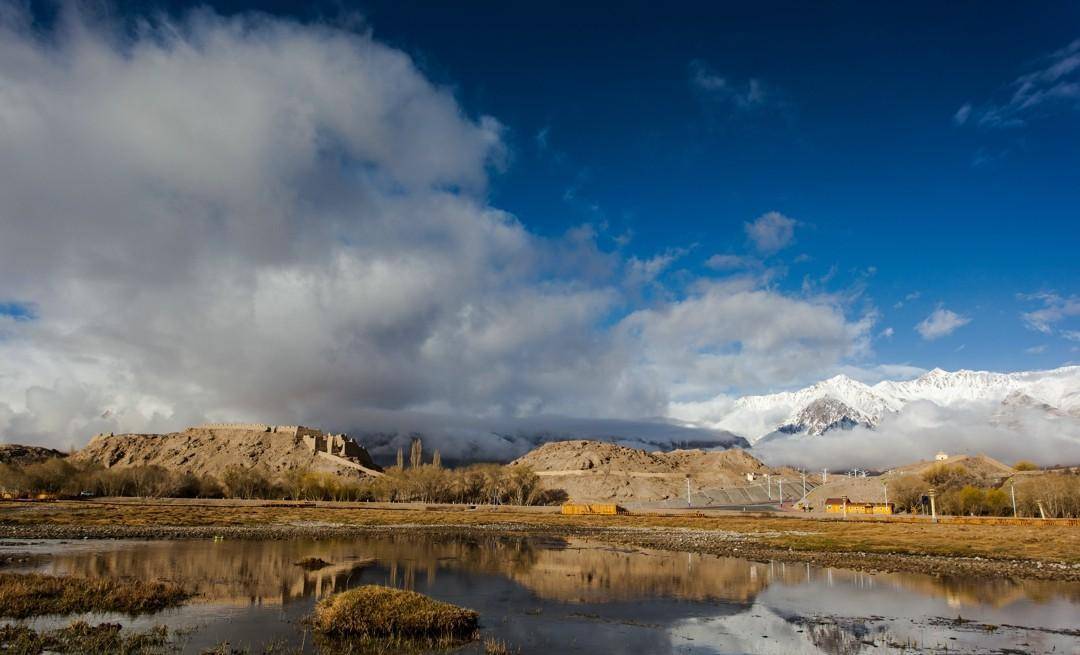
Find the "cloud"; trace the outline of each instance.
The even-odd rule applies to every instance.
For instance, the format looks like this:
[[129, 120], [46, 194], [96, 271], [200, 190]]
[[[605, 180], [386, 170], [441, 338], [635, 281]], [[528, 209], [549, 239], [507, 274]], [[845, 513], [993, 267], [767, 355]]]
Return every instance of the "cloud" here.
[[894, 336], [895, 332], [894, 328], [890, 327], [886, 327], [879, 335], [880, 338], [890, 339]]
[[905, 295], [905, 297], [901, 300], [896, 302], [893, 306], [896, 309], [900, 309], [906, 304], [918, 299], [922, 296], [920, 291], [914, 291]]
[[794, 229], [797, 222], [776, 211], [771, 211], [761, 216], [752, 222], [744, 223], [744, 230], [756, 249], [764, 254], [771, 254], [787, 247], [794, 241]]
[[827, 467], [833, 469], [855, 467], [881, 469], [920, 459], [928, 460], [939, 450], [954, 454], [985, 454], [1005, 462], [1027, 459], [1044, 465], [1063, 464], [1080, 460], [1080, 420], [1068, 417], [1054, 417], [1039, 409], [1013, 408], [1006, 417], [996, 416], [1001, 407], [991, 404], [944, 408], [928, 401], [917, 401], [908, 404], [898, 413], [886, 415], [878, 428], [872, 430], [860, 427], [850, 430], [835, 430], [816, 437], [780, 439], [755, 446], [751, 452], [769, 462], [814, 468]]
[[1032, 294], [1020, 294], [1019, 299], [1027, 301], [1035, 301], [1043, 303], [1041, 308], [1030, 312], [1021, 313], [1021, 317], [1025, 325], [1030, 329], [1046, 334], [1052, 334], [1056, 324], [1070, 317], [1080, 316], [1080, 297], [1073, 296], [1063, 297], [1053, 292], [1040, 292]]
[[949, 335], [959, 328], [971, 322], [971, 319], [944, 308], [940, 307], [915, 326], [915, 330], [926, 340], [934, 340]]
[[737, 270], [757, 267], [760, 263], [756, 258], [731, 254], [714, 254], [704, 263], [707, 267], [718, 271]]
[[686, 280], [689, 292], [656, 294], [640, 307], [627, 277], [656, 282], [677, 252], [628, 259], [599, 247], [597, 229], [583, 225], [557, 237], [542, 237], [487, 201], [488, 181], [507, 162], [502, 125], [493, 117], [468, 115], [449, 91], [428, 81], [408, 56], [360, 32], [256, 15], [223, 17], [204, 9], [175, 20], [156, 17], [127, 30], [67, 6], [55, 31], [42, 35], [12, 11], [0, 23], [0, 192], [0, 297], [34, 309], [30, 319], [0, 313], [0, 435], [7, 439], [67, 446], [100, 431], [163, 431], [204, 420], [257, 420], [361, 431], [372, 416], [468, 416], [494, 421], [550, 415], [631, 419], [662, 414], [679, 395], [808, 378], [864, 352], [868, 326], [832, 300], [783, 294], [750, 277], [733, 286]]
[[964, 125], [970, 116], [972, 109], [972, 105], [969, 103], [965, 103], [954, 113], [953, 120], [954, 124], [958, 126]]
[[1062, 337], [1070, 341], [1080, 342], [1080, 330], [1064, 330], [1061, 333]]
[[712, 71], [705, 63], [699, 60], [695, 60], [690, 63], [690, 82], [692, 87], [705, 95], [709, 98], [743, 111], [763, 106], [771, 98], [764, 85], [759, 79], [751, 78], [743, 84], [734, 83]]
[[954, 123], [961, 125], [973, 123], [981, 127], [1002, 128], [1023, 126], [1032, 119], [1043, 117], [1059, 110], [1075, 110], [1080, 108], [1080, 38], [1041, 59], [1041, 67], [1020, 76], [1007, 86], [1002, 98], [992, 100], [975, 108], [969, 103], [961, 107], [954, 116]]
[[841, 359], [864, 355], [868, 350], [872, 317], [849, 322], [835, 298], [825, 296], [803, 300], [758, 288], [749, 280], [701, 282], [689, 297], [660, 307], [637, 310], [618, 323], [616, 334], [623, 351], [636, 355], [635, 365], [649, 379], [662, 380], [674, 400], [712, 397], [718, 389], [766, 389], [803, 380], [809, 371], [819, 374]]
[[1047, 347], [1044, 343], [1043, 345], [1039, 345], [1030, 347], [1025, 349], [1024, 352], [1027, 354], [1042, 354], [1047, 351]]

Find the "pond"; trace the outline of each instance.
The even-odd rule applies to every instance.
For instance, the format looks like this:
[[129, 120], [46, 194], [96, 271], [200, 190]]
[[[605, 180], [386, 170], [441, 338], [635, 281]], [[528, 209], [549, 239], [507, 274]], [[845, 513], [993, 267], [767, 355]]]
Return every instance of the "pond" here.
[[[361, 584], [380, 584], [415, 590], [480, 612], [482, 634], [505, 642], [522, 653], [688, 653], [804, 653], [977, 652], [1080, 653], [1080, 583], [953, 579], [911, 574], [878, 574], [617, 546], [584, 539], [471, 536], [451, 537], [404, 531], [350, 539], [137, 541], [113, 540], [2, 542], [0, 552], [34, 552], [50, 555], [41, 563], [24, 569], [62, 575], [164, 578], [181, 582], [198, 595], [182, 607], [136, 618], [111, 615], [40, 617], [26, 622], [37, 629], [65, 625], [74, 618], [116, 621], [138, 630], [161, 624], [184, 631], [183, 652], [195, 654], [221, 643], [258, 652], [271, 643], [317, 652], [303, 621], [319, 598]], [[320, 557], [330, 565], [311, 572], [293, 564], [304, 557]], [[482, 653], [484, 646], [478, 641], [455, 652]]]

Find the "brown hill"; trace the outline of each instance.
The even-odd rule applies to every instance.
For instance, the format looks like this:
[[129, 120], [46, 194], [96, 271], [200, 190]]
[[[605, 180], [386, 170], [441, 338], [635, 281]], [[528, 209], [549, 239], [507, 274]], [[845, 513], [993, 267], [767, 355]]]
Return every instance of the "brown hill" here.
[[28, 446], [16, 444], [0, 444], [0, 464], [7, 464], [19, 466], [41, 462], [49, 459], [66, 457], [65, 453], [54, 449], [35, 446]]
[[509, 466], [528, 466], [539, 475], [545, 488], [565, 490], [571, 499], [581, 501], [615, 501], [628, 504], [653, 505], [685, 500], [688, 478], [696, 505], [731, 504], [764, 502], [769, 498], [763, 482], [766, 474], [785, 477], [785, 498], [794, 493], [796, 473], [788, 469], [771, 469], [743, 450], [733, 449], [719, 451], [685, 450], [650, 452], [598, 441], [574, 440], [547, 443], [512, 462]]
[[[220, 477], [229, 466], [258, 467], [276, 475], [295, 468], [338, 473], [379, 475], [378, 470], [365, 449], [353, 443], [350, 458], [330, 455], [324, 452], [315, 452], [309, 440], [294, 431], [279, 431], [276, 426], [234, 427], [226, 425], [192, 427], [180, 432], [164, 434], [104, 434], [94, 437], [85, 448], [73, 455], [72, 459], [97, 462], [106, 467], [123, 466], [158, 465], [177, 471], [189, 471], [197, 475], [207, 474]], [[318, 430], [307, 431], [321, 435]]]

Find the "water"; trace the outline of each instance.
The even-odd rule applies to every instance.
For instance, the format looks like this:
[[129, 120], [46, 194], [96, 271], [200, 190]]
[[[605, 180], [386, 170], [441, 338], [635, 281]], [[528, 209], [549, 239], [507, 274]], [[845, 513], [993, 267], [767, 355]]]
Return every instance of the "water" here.
[[[438, 537], [405, 532], [401, 534], [344, 539], [272, 541], [87, 541], [3, 542], [0, 551], [49, 553], [51, 557], [34, 570], [63, 575], [165, 578], [180, 581], [199, 595], [183, 607], [140, 618], [96, 614], [80, 618], [117, 621], [136, 629], [162, 624], [185, 631], [184, 652], [196, 653], [222, 642], [259, 652], [267, 643], [285, 643], [314, 652], [303, 622], [318, 598], [358, 585], [375, 583], [411, 589], [480, 611], [482, 632], [528, 653], [714, 654], [719, 653], [823, 653], [841, 655], [860, 653], [1080, 653], [1080, 638], [1071, 632], [1080, 627], [1080, 584], [946, 579], [914, 574], [879, 574], [615, 546], [591, 540], [493, 537]], [[310, 555], [332, 563], [320, 571], [304, 571], [292, 563]], [[41, 617], [28, 622], [38, 628], [64, 625], [76, 617]], [[481, 653], [478, 642], [457, 652]]]

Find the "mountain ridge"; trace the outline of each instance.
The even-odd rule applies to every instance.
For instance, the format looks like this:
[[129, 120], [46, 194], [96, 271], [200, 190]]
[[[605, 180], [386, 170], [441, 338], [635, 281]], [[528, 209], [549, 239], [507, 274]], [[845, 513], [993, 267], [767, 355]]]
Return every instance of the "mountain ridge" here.
[[1080, 366], [1065, 366], [1047, 370], [1004, 373], [963, 369], [951, 372], [936, 368], [910, 380], [884, 380], [870, 386], [841, 373], [798, 390], [737, 398], [726, 415], [706, 425], [743, 435], [752, 443], [781, 434], [803, 434], [816, 436], [833, 429], [857, 426], [876, 427], [887, 415], [899, 412], [913, 402], [928, 401], [943, 407], [977, 404], [1042, 410], [1053, 416], [1080, 418]]

